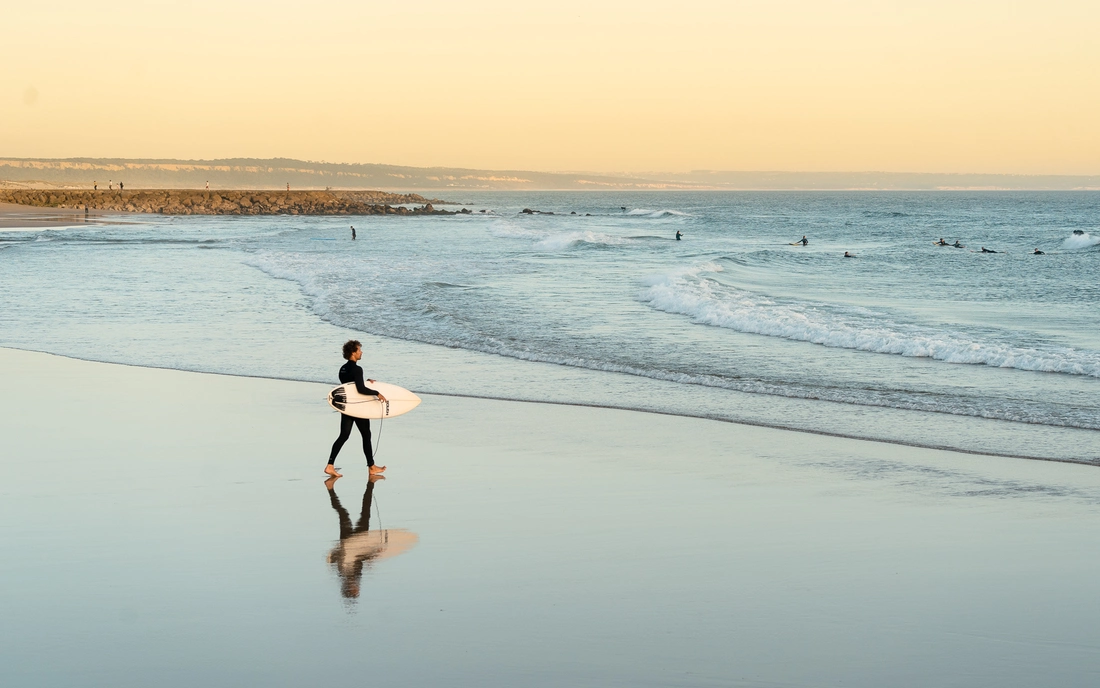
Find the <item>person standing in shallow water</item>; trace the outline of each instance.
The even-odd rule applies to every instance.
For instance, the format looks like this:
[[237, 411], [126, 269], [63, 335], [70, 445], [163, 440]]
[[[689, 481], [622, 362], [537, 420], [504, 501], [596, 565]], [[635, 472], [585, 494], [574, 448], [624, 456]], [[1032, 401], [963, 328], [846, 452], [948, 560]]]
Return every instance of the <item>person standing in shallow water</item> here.
[[356, 231], [354, 227], [355, 226], [351, 226], [351, 230], [352, 238], [353, 241], [356, 240]]
[[[359, 429], [363, 443], [363, 448], [370, 474], [380, 474], [386, 470], [386, 466], [376, 466], [373, 457], [369, 419], [357, 418], [341, 413], [340, 434], [332, 446], [329, 460], [324, 472], [330, 476], [341, 477], [334, 466], [335, 460], [342, 447], [350, 436], [353, 424]], [[380, 401], [386, 401], [384, 395], [365, 386], [364, 373], [357, 363], [362, 357], [361, 343], [356, 340], [350, 340], [343, 345], [343, 355], [347, 362], [339, 370], [339, 379], [341, 383], [355, 383], [357, 392], [364, 395], [376, 395]], [[376, 382], [372, 378], [365, 382]]]

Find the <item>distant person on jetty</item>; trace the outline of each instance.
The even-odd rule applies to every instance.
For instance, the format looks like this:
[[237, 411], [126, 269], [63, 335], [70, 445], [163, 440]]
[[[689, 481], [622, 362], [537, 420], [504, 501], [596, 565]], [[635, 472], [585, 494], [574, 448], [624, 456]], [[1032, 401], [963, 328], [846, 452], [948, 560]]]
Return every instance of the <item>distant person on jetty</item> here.
[[124, 185], [120, 180], [119, 186], [119, 190], [121, 191], [124, 189]]
[[352, 238], [353, 241], [356, 240], [356, 231], [354, 227], [355, 226], [351, 226], [351, 230]]
[[113, 181], [111, 180], [109, 180], [109, 190], [113, 190]]
[[678, 230], [677, 230], [675, 235], [675, 239], [678, 241], [682, 240], [682, 233]]
[[94, 181], [93, 184], [93, 191], [97, 191], [98, 189], [97, 184], [98, 183]]
[[[324, 472], [332, 477], [341, 477], [334, 467], [335, 459], [344, 444], [350, 436], [353, 424], [359, 429], [363, 443], [363, 448], [370, 474], [374, 475], [386, 471], [386, 466], [376, 466], [373, 457], [369, 419], [356, 418], [342, 413], [340, 434], [332, 447], [329, 460]], [[356, 363], [362, 358], [361, 342], [349, 339], [343, 346], [343, 355], [347, 362], [340, 368], [339, 379], [341, 383], [355, 383], [358, 393], [364, 395], [376, 395], [380, 401], [385, 401], [384, 395], [365, 386], [363, 370]], [[376, 382], [370, 378], [371, 383]]]
[[288, 192], [290, 191], [290, 186], [289, 181], [286, 186], [287, 193]]
[[205, 186], [205, 190], [209, 190], [209, 183], [210, 182], [206, 181]]
[[1034, 255], [1045, 255], [1045, 253], [1038, 248], [1035, 248], [1033, 254]]

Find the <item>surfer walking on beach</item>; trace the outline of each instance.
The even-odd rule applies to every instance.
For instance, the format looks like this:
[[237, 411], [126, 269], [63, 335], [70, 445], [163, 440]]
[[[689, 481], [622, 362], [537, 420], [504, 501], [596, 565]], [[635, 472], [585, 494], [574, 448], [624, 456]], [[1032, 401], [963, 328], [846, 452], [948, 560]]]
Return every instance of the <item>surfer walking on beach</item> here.
[[[335, 460], [345, 442], [349, 439], [353, 425], [359, 429], [363, 443], [363, 448], [370, 474], [380, 474], [386, 470], [386, 466], [376, 466], [373, 457], [370, 423], [369, 419], [352, 417], [341, 413], [340, 435], [333, 444], [328, 462], [324, 472], [332, 477], [341, 477], [334, 466]], [[383, 394], [366, 386], [365, 382], [375, 383], [373, 379], [364, 380], [364, 373], [357, 363], [362, 357], [361, 343], [356, 340], [348, 340], [343, 347], [343, 355], [347, 362], [339, 370], [339, 379], [341, 383], [355, 383], [358, 394], [377, 396], [380, 401], [387, 401]]]

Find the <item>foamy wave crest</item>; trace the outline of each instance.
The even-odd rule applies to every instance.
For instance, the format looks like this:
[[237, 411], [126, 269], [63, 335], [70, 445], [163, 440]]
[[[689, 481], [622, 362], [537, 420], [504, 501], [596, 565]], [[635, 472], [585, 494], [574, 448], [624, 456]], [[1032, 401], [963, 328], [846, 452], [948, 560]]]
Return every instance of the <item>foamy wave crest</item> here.
[[[335, 325], [387, 337], [508, 357], [514, 359], [643, 377], [657, 380], [759, 394], [869, 406], [926, 411], [1032, 423], [1100, 430], [1100, 423], [1091, 409], [1054, 415], [1028, 400], [999, 399], [989, 403], [962, 398], [892, 389], [850, 388], [700, 372], [673, 366], [652, 365], [622, 357], [617, 351], [600, 351], [590, 346], [575, 347], [555, 341], [520, 341], [472, 326], [465, 318], [456, 318], [431, 304], [418, 314], [388, 312], [377, 307], [378, 298], [349, 292], [347, 276], [353, 269], [354, 262], [333, 265], [329, 257], [324, 258], [327, 272], [318, 272], [316, 261], [306, 256], [287, 256], [261, 252], [248, 256], [244, 262], [272, 277], [297, 283], [316, 316]], [[678, 280], [688, 282], [707, 272], [721, 272], [721, 265], [708, 263], [653, 282], [650, 290]], [[462, 287], [451, 283], [434, 282], [427, 286]]]
[[561, 250], [582, 244], [589, 244], [599, 246], [616, 246], [629, 243], [628, 239], [590, 231], [580, 231], [548, 236], [536, 244], [537, 247], [548, 250]]
[[946, 362], [1100, 377], [1100, 352], [1063, 347], [1025, 348], [991, 340], [986, 341], [961, 333], [896, 322], [886, 315], [867, 310], [817, 303], [781, 303], [762, 295], [723, 284], [706, 274], [722, 271], [718, 264], [708, 263], [699, 266], [651, 279], [638, 299], [656, 310], [689, 316], [694, 322], [748, 333], [779, 337], [831, 347], [914, 357], [925, 357]]
[[656, 210], [648, 209], [634, 209], [626, 212], [626, 216], [652, 218], [654, 219], [668, 217], [692, 217], [689, 213], [668, 209], [660, 209]]
[[1062, 248], [1070, 250], [1089, 248], [1100, 244], [1100, 236], [1094, 236], [1087, 232], [1080, 234], [1074, 234], [1064, 240]]
[[618, 246], [632, 243], [632, 239], [591, 231], [554, 232], [543, 230], [538, 230], [521, 227], [508, 223], [499, 223], [490, 230], [491, 235], [503, 238], [516, 238], [527, 239], [535, 242], [535, 247], [541, 250], [554, 251], [565, 250], [578, 245], [609, 246]]

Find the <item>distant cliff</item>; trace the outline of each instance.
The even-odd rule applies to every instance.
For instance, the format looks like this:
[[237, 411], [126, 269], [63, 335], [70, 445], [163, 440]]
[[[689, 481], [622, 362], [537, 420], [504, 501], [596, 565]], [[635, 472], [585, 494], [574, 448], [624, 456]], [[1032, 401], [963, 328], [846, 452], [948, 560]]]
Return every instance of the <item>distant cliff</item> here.
[[119, 181], [132, 188], [203, 188], [207, 183], [220, 189], [278, 189], [282, 188], [338, 190], [351, 189], [447, 190], [449, 196], [460, 190], [601, 190], [614, 191], [669, 190], [952, 190], [962, 189], [1047, 190], [1100, 189], [1100, 175], [947, 174], [868, 171], [858, 172], [732, 171], [654, 172], [639, 174], [554, 173], [525, 170], [480, 170], [464, 168], [423, 168], [395, 165], [312, 162], [289, 159], [257, 159], [247, 158], [204, 160], [80, 158], [58, 159], [0, 158], [0, 187], [90, 189], [95, 181], [101, 188]]
[[[395, 194], [376, 191], [293, 191], [159, 190], [89, 191], [17, 189], [0, 191], [0, 202], [13, 203], [27, 206], [176, 215], [275, 215], [279, 214], [304, 215], [452, 214], [434, 208], [429, 200], [417, 194]], [[410, 208], [405, 205], [421, 205]]]
[[32, 159], [0, 158], [0, 179], [28, 185], [40, 184], [76, 188], [91, 188], [93, 181], [103, 188], [111, 181], [135, 188], [203, 188], [207, 183], [220, 189], [284, 188], [289, 183], [292, 188], [307, 190], [378, 189], [420, 190], [425, 189], [600, 189], [667, 188], [667, 184], [604, 175], [468, 169], [464, 168], [429, 168], [376, 164], [347, 164], [303, 161], [290, 159], [230, 159], [208, 160], [75, 158], [67, 159]]

